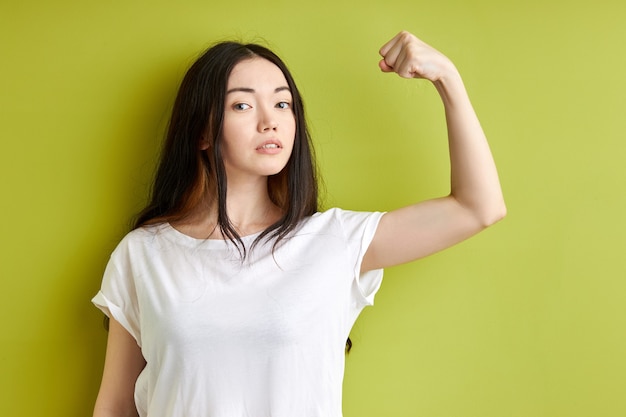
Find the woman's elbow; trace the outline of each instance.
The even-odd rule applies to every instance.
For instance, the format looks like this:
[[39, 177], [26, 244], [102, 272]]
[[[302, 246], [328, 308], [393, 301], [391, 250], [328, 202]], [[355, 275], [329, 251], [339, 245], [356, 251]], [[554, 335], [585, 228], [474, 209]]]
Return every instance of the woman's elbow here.
[[506, 217], [507, 211], [506, 205], [503, 200], [500, 203], [491, 205], [488, 210], [485, 210], [482, 214], [480, 221], [483, 228], [486, 228], [493, 225], [501, 220]]

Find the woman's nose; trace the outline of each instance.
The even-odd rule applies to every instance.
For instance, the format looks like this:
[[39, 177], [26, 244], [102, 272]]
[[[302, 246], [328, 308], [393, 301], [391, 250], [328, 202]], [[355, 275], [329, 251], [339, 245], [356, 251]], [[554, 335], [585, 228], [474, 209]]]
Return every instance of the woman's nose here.
[[278, 122], [275, 116], [271, 111], [262, 108], [259, 112], [259, 117], [258, 130], [261, 132], [265, 132], [271, 130], [275, 130], [278, 126]]

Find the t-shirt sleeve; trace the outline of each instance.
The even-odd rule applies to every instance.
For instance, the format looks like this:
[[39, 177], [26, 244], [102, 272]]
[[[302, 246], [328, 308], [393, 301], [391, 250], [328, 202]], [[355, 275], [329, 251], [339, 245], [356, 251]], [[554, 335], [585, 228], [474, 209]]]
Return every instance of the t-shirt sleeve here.
[[338, 210], [337, 215], [342, 225], [350, 249], [350, 253], [355, 255], [350, 261], [353, 262], [353, 274], [355, 281], [355, 296], [357, 304], [361, 306], [373, 305], [375, 295], [381, 285], [383, 276], [383, 269], [372, 270], [364, 273], [360, 272], [363, 259], [374, 236], [380, 220], [385, 213], [379, 212], [363, 212]]
[[135, 338], [139, 346], [141, 346], [140, 321], [137, 292], [133, 275], [129, 263], [123, 261], [122, 251], [119, 246], [110, 258], [104, 273], [101, 289], [92, 300], [92, 303], [103, 312], [107, 316], [116, 320]]

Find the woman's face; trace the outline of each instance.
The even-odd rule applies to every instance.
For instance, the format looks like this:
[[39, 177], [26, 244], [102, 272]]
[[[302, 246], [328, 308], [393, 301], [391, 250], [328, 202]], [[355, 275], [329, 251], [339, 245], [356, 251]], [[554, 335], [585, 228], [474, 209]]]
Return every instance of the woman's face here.
[[293, 148], [296, 126], [295, 118], [292, 109], [292, 96], [286, 80], [280, 69], [269, 61], [262, 58], [252, 58], [240, 62], [233, 68], [228, 81], [225, 103], [222, 136], [222, 154], [228, 180], [249, 180], [276, 174], [284, 168], [288, 161]]

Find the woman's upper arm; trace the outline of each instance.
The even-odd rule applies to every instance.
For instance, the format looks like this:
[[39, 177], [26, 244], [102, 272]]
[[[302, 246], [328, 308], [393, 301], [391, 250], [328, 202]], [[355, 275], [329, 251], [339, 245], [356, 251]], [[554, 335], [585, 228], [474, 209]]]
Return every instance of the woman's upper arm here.
[[384, 268], [412, 261], [442, 250], [470, 237], [486, 227], [492, 222], [486, 223], [477, 217], [473, 212], [462, 205], [452, 195], [419, 203], [389, 212], [382, 217], [372, 241], [364, 257], [362, 265], [362, 271]]
[[134, 388], [138, 377], [145, 366], [146, 362], [136, 341], [126, 329], [112, 317], [110, 320], [105, 362], [102, 380], [94, 411], [94, 417], [105, 417], [138, 416], [134, 400]]

